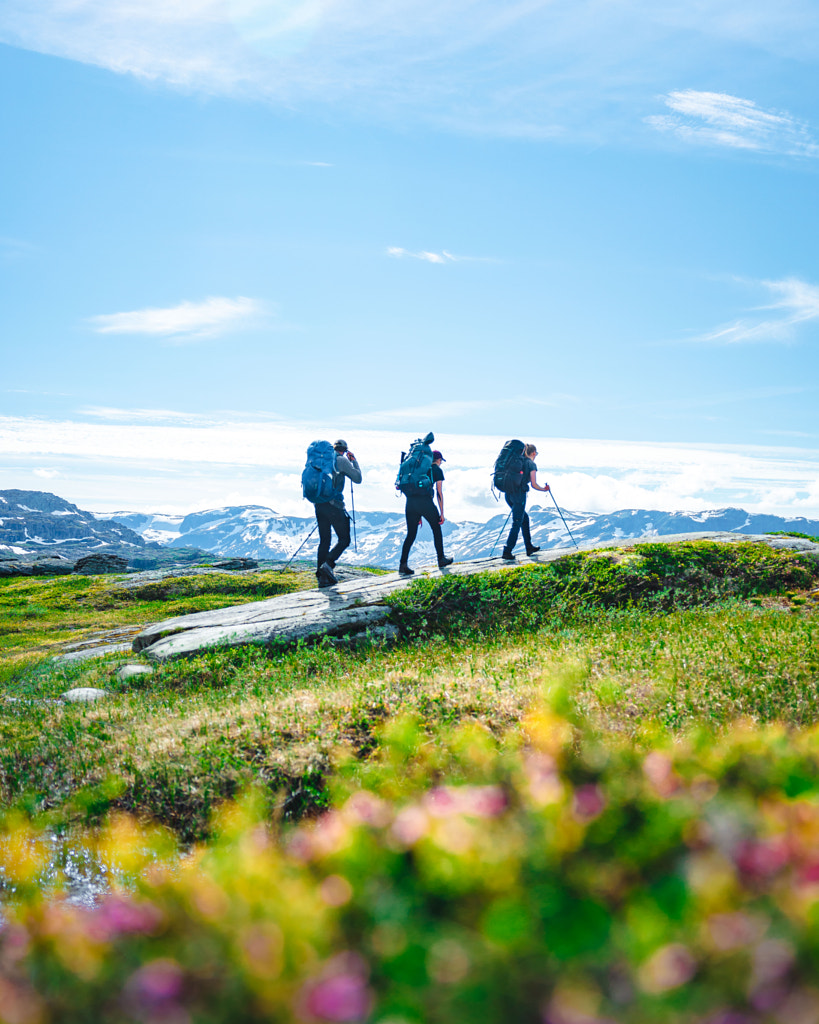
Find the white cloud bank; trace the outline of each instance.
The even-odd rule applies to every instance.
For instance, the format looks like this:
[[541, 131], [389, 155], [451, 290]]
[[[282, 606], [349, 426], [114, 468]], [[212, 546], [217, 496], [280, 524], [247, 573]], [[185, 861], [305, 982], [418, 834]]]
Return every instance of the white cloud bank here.
[[663, 98], [666, 106], [675, 113], [666, 115], [653, 115], [645, 118], [646, 123], [657, 130], [671, 133], [686, 142], [766, 153], [816, 158], [819, 154], [819, 146], [812, 136], [809, 126], [786, 112], [775, 112], [762, 109], [755, 102], [728, 94], [687, 89], [670, 93]]
[[[748, 316], [720, 326], [695, 338], [698, 341], [728, 344], [772, 342], [786, 343], [794, 339], [798, 327], [819, 319], [819, 287], [795, 278], [774, 281], [762, 281], [757, 284], [777, 297], [776, 301], [756, 308], [760, 315]], [[773, 310], [779, 314], [774, 316], [767, 315]]]
[[180, 343], [216, 336], [232, 328], [250, 325], [264, 310], [258, 301], [244, 297], [233, 299], [221, 297], [210, 297], [200, 303], [185, 301], [176, 306], [167, 308], [148, 308], [140, 310], [95, 316], [88, 319], [98, 334], [138, 334], [165, 338]]
[[[261, 504], [287, 514], [310, 515], [310, 508], [301, 496], [299, 481], [307, 444], [338, 432], [338, 426], [231, 418], [168, 422], [168, 411], [159, 411], [158, 422], [148, 422], [143, 409], [129, 423], [125, 409], [120, 416], [97, 422], [0, 417], [0, 487], [43, 488], [36, 471], [45, 465], [60, 475], [60, 494], [84, 508], [118, 510], [187, 512], [231, 504]], [[571, 510], [600, 512], [635, 507], [664, 510], [696, 510], [734, 505], [754, 511], [819, 518], [819, 451], [802, 448], [712, 445], [659, 444], [532, 437], [539, 449], [540, 478], [549, 482], [560, 505]], [[489, 488], [491, 467], [505, 437], [463, 434], [437, 432], [436, 444], [445, 454], [447, 514], [454, 520], [481, 521], [507, 509], [493, 500]], [[406, 450], [410, 435], [391, 430], [345, 429], [343, 433], [361, 462], [365, 480], [356, 490], [357, 508], [400, 512], [404, 506], [393, 487], [400, 450]]]

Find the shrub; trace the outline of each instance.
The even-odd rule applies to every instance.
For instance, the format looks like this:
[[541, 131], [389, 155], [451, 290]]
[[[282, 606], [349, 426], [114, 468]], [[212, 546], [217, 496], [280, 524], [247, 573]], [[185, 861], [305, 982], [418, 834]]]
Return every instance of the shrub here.
[[407, 636], [441, 633], [450, 635], [534, 628], [554, 619], [573, 618], [604, 609], [639, 607], [649, 610], [668, 611], [713, 603], [723, 599], [781, 593], [809, 586], [819, 575], [819, 567], [810, 557], [772, 548], [760, 543], [722, 544], [698, 541], [678, 544], [646, 543], [622, 551], [579, 553], [549, 563], [469, 576], [454, 575], [417, 580], [409, 587], [390, 596], [391, 618]]
[[[95, 854], [118, 884], [92, 909], [41, 897], [35, 883], [48, 857], [45, 841], [21, 821], [8, 822], [0, 856], [12, 896], [0, 942], [0, 1020], [17, 1024], [145, 1022], [369, 1021], [419, 1024], [530, 1021], [545, 1024], [677, 1024], [814, 1020], [819, 1009], [815, 980], [819, 938], [819, 866], [814, 838], [819, 830], [819, 755], [816, 732], [795, 736], [781, 729], [741, 727], [722, 739], [705, 732], [673, 745], [660, 734], [640, 750], [627, 743], [602, 748], [598, 738], [548, 708], [527, 717], [523, 748], [511, 737], [499, 742], [475, 725], [428, 736], [409, 718], [385, 726], [381, 756], [366, 764], [347, 763], [330, 812], [277, 837], [251, 799], [223, 808], [214, 844], [175, 858], [164, 834], [140, 829], [129, 817], [114, 818], [95, 844]], [[437, 777], [443, 758], [448, 764], [448, 783]]]

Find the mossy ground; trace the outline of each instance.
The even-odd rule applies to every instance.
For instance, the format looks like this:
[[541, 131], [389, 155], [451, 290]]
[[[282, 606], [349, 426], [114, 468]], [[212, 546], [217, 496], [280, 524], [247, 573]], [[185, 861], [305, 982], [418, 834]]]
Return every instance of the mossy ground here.
[[[508, 733], [545, 693], [601, 734], [649, 744], [655, 735], [700, 726], [719, 730], [738, 720], [781, 722], [795, 728], [819, 722], [819, 621], [812, 596], [819, 573], [811, 561], [754, 545], [726, 547], [699, 545], [647, 545], [602, 556], [575, 556], [541, 567], [416, 583], [397, 597], [393, 613], [406, 635], [393, 647], [370, 644], [356, 650], [328, 642], [276, 651], [253, 648], [219, 651], [158, 667], [153, 675], [118, 685], [112, 677], [122, 659], [110, 658], [66, 668], [41, 667], [5, 681], [6, 693], [19, 699], [0, 705], [0, 790], [4, 802], [64, 819], [95, 818], [116, 805], [162, 821], [187, 840], [207, 835], [213, 807], [251, 782], [262, 782], [285, 817], [297, 817], [325, 805], [333, 763], [351, 758], [363, 764], [378, 745], [383, 725], [408, 713], [431, 730], [468, 721], [498, 736]], [[113, 582], [48, 581], [37, 593], [48, 623], [71, 615], [71, 607], [51, 609], [44, 594], [66, 606], [74, 593], [86, 628], [123, 622], [125, 611], [141, 615], [156, 595], [116, 597]], [[167, 594], [153, 618], [180, 613], [177, 608], [237, 603], [236, 593]], [[100, 705], [67, 705], [50, 701], [66, 688], [78, 685], [103, 686], [117, 694]], [[241, 577], [252, 601], [252, 578]], [[197, 577], [214, 588], [217, 577]]]
[[0, 579], [0, 682], [18, 673], [23, 666], [31, 667], [57, 651], [62, 645], [87, 639], [89, 634], [130, 625], [140, 626], [166, 618], [263, 599], [315, 585], [313, 577], [307, 573], [268, 571], [256, 573], [224, 573], [171, 577], [137, 587], [127, 586], [131, 578], [120, 575], [101, 576], [29, 577]]

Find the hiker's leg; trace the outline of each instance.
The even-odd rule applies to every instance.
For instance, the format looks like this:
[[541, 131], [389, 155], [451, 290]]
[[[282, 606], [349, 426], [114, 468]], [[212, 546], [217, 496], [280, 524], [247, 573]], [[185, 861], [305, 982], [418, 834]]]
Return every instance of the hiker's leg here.
[[331, 537], [331, 522], [328, 513], [330, 507], [328, 503], [323, 503], [315, 505], [315, 511], [319, 535], [319, 542], [317, 554], [317, 567], [320, 567], [327, 559], [330, 547]]
[[505, 549], [511, 552], [514, 548], [517, 541], [525, 513], [525, 491], [523, 494], [511, 496], [505, 494], [505, 499], [511, 510], [511, 525], [508, 537], [505, 545]]
[[331, 523], [337, 535], [337, 544], [328, 552], [327, 561], [331, 568], [335, 566], [337, 560], [350, 543], [350, 518], [346, 511], [336, 506], [330, 505], [331, 515]]
[[525, 493], [523, 503], [524, 511], [521, 526], [521, 531], [527, 553], [533, 547], [532, 543], [530, 529], [530, 520], [527, 512], [525, 512]]
[[416, 501], [411, 497], [407, 497], [405, 514], [407, 526], [407, 535], [403, 544], [401, 553], [400, 562], [401, 566], [407, 564], [409, 553], [417, 535], [421, 512]]
[[422, 514], [429, 524], [432, 530], [434, 543], [437, 557], [439, 562], [445, 558], [444, 552], [442, 532], [440, 524], [440, 513], [431, 498], [425, 502]]

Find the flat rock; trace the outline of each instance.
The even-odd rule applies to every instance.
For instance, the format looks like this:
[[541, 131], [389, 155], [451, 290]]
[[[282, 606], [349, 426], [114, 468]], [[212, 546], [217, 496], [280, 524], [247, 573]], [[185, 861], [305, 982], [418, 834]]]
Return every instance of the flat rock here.
[[100, 700], [110, 695], [107, 690], [91, 687], [78, 687], [65, 692], [61, 696], [61, 700], [71, 703], [92, 703]]
[[[418, 570], [413, 578], [391, 573], [375, 577], [351, 579], [329, 588], [309, 590], [275, 597], [262, 601], [168, 619], [146, 628], [134, 638], [133, 649], [158, 662], [189, 656], [214, 647], [234, 647], [249, 644], [268, 645], [277, 641], [293, 642], [323, 636], [340, 637], [387, 625], [389, 610], [384, 601], [387, 595], [408, 586], [422, 574]], [[804, 552], [819, 560], [819, 544], [797, 538], [741, 535], [721, 532], [672, 535], [645, 541], [620, 540], [592, 546], [583, 550], [630, 547], [645, 543], [667, 543], [708, 540], [734, 544], [762, 541], [772, 547]], [[574, 549], [563, 548], [544, 551], [509, 564], [498, 557], [454, 564], [446, 569], [429, 568], [423, 572], [425, 576], [466, 575], [487, 571], [501, 571], [523, 564], [552, 562], [573, 553]]]

